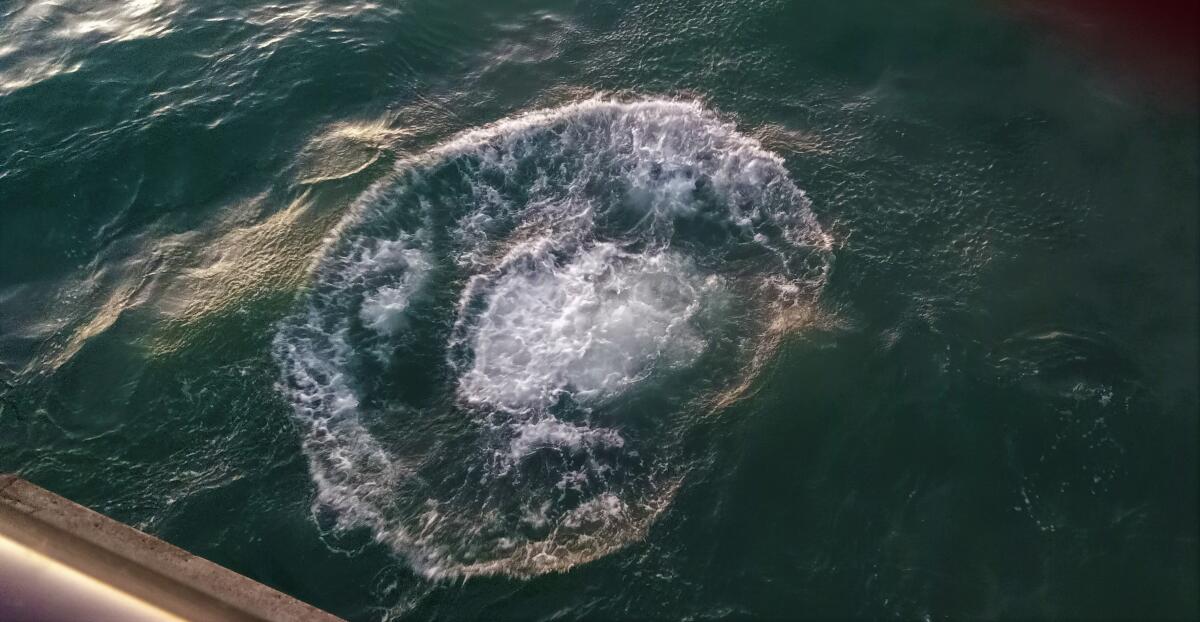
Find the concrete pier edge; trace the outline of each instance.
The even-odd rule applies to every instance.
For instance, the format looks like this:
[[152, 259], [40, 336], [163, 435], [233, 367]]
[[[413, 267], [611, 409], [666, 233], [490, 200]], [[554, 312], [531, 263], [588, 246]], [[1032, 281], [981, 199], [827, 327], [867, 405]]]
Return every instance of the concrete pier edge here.
[[118, 591], [185, 620], [336, 622], [339, 618], [248, 578], [66, 499], [12, 474], [0, 474], [0, 536], [106, 584]]

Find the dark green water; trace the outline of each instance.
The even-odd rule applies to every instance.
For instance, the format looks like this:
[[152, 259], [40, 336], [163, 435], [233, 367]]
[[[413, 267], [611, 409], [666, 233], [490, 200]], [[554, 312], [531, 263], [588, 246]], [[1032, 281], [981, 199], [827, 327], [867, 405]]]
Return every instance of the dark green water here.
[[1197, 443], [1198, 117], [1192, 106], [1167, 105], [994, 5], [968, 2], [494, 2], [272, 3], [166, 0], [43, 3], [13, 0], [0, 8], [0, 467], [349, 619], [940, 618], [1194, 618], [1198, 615]]

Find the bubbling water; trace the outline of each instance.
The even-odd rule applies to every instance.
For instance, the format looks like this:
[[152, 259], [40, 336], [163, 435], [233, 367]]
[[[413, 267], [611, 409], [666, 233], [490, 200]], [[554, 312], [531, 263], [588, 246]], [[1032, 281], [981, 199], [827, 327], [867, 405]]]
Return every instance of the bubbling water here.
[[577, 400], [589, 402], [614, 395], [650, 374], [653, 364], [688, 365], [705, 346], [690, 320], [704, 300], [719, 286], [717, 277], [700, 278], [684, 258], [671, 254], [626, 253], [612, 243], [598, 243], [563, 260], [556, 251], [561, 250], [552, 238], [540, 238], [518, 246], [502, 260], [493, 277], [476, 280], [466, 293], [484, 298], [484, 308], [469, 331], [470, 368], [460, 377], [459, 393], [467, 402], [515, 411], [545, 409], [567, 392]]
[[700, 389], [738, 382], [738, 362], [759, 355], [773, 312], [815, 302], [829, 265], [830, 244], [779, 159], [696, 103], [665, 101], [620, 102], [595, 99], [551, 110], [538, 111], [466, 133], [407, 162], [362, 198], [321, 257], [301, 310], [280, 324], [273, 350], [282, 370], [281, 390], [294, 408], [317, 492], [314, 513], [331, 530], [364, 528], [406, 558], [417, 571], [431, 577], [503, 573], [518, 577], [567, 568], [635, 541], [669, 502], [689, 462], [679, 441], [695, 421]]

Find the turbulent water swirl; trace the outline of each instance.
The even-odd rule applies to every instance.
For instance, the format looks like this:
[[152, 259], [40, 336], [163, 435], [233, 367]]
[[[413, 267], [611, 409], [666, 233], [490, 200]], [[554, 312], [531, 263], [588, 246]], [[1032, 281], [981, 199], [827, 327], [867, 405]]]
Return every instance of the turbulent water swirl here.
[[618, 102], [597, 99], [522, 116], [462, 135], [400, 165], [394, 175], [364, 196], [320, 259], [301, 311], [282, 323], [273, 346], [283, 371], [282, 390], [295, 408], [317, 493], [316, 518], [333, 529], [367, 528], [429, 577], [501, 573], [522, 576], [561, 569], [606, 553], [635, 539], [668, 503], [687, 467], [681, 441], [713, 396], [740, 381], [748, 360], [761, 351], [774, 316], [813, 302], [828, 270], [830, 245], [779, 159], [695, 102]]

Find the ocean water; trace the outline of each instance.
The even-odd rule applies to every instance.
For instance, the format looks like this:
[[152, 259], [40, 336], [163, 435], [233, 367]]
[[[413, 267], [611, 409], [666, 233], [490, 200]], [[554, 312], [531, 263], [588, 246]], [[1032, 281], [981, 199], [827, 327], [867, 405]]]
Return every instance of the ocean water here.
[[1006, 3], [821, 1], [327, 2], [8, 0], [0, 15], [0, 467], [347, 619], [1192, 618], [1198, 615], [1197, 318], [1200, 119], [1194, 101], [1153, 87]]

